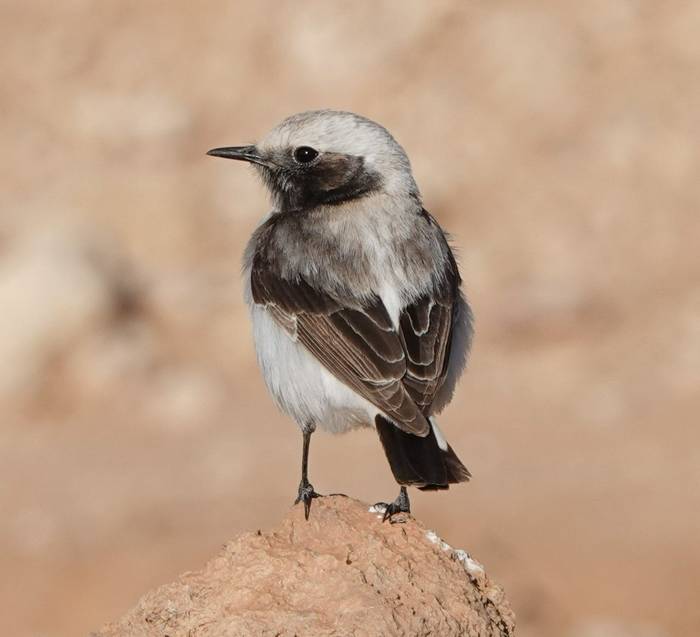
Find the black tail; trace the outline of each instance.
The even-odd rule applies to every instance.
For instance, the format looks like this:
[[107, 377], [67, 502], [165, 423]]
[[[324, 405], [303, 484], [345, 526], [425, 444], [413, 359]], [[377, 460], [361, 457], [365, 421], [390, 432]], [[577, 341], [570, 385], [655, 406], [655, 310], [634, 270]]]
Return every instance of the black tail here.
[[439, 447], [432, 425], [429, 434], [424, 438], [402, 431], [381, 415], [377, 415], [375, 419], [376, 427], [394, 476], [400, 485], [413, 485], [423, 490], [447, 489], [451, 483], [468, 481], [471, 475], [448, 444], [445, 452]]

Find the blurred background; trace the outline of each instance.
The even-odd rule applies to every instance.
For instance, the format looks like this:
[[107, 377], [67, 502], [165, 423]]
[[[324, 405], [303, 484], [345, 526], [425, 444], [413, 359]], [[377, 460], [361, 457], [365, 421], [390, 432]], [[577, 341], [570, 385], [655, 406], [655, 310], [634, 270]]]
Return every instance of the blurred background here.
[[[696, 635], [700, 616], [700, 428], [700, 190], [698, 177], [700, 126], [700, 3], [682, 0], [403, 2], [21, 2], [4, 0], [0, 68], [0, 512], [0, 634], [24, 637], [81, 635], [124, 612], [148, 589], [200, 565], [236, 533], [275, 526], [296, 496], [301, 438], [294, 424], [275, 410], [257, 371], [239, 275], [243, 244], [267, 209], [266, 195], [248, 167], [204, 156], [209, 147], [253, 142], [287, 114], [321, 106], [355, 111], [385, 124], [408, 151], [428, 210], [452, 233], [478, 323], [471, 365], [440, 424], [474, 476], [471, 483], [441, 494], [412, 494], [415, 515], [452, 544], [470, 551], [505, 588], [516, 611], [520, 637], [663, 637]], [[344, 492], [371, 502], [394, 497], [396, 489], [376, 435], [368, 430], [337, 438], [319, 433], [312, 446], [310, 476], [319, 492]]]

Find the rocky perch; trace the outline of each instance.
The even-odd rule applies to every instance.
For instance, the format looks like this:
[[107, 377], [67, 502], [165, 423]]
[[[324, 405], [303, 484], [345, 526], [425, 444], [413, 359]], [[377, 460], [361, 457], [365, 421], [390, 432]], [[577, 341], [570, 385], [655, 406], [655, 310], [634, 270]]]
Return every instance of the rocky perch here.
[[96, 633], [92, 637], [267, 636], [442, 636], [506, 637], [514, 634], [514, 616], [501, 588], [490, 581], [482, 566], [463, 551], [453, 549], [411, 517], [402, 523], [386, 524], [367, 505], [343, 496], [330, 496], [314, 500], [310, 521], [305, 522], [301, 505], [293, 508], [278, 528], [270, 532], [246, 533], [227, 543], [222, 552], [199, 571], [184, 573], [177, 581], [146, 593], [127, 615]]

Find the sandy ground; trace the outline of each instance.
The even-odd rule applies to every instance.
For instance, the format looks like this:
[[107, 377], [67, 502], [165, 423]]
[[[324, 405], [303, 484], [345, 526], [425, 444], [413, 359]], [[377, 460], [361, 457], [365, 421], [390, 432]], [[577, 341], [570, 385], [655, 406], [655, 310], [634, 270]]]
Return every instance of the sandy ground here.
[[[700, 616], [700, 478], [698, 414], [700, 407], [700, 189], [698, 185], [700, 122], [700, 4], [692, 2], [511, 2], [202, 3], [170, 2], [3, 2], [0, 104], [0, 490], [0, 633], [21, 637], [82, 635], [121, 614], [146, 590], [198, 565], [238, 531], [275, 526], [295, 496], [301, 439], [293, 424], [273, 408], [257, 372], [241, 291], [239, 263], [246, 238], [267, 209], [262, 187], [244, 167], [203, 156], [210, 147], [254, 141], [287, 113], [327, 106], [360, 112], [385, 124], [407, 149], [427, 207], [452, 234], [477, 320], [477, 336], [469, 370], [440, 425], [474, 475], [473, 482], [442, 494], [414, 494], [414, 513], [449, 542], [472, 552], [506, 590], [516, 612], [520, 637], [668, 637], [696, 635]], [[338, 438], [318, 434], [312, 443], [311, 476], [316, 489], [374, 501], [391, 497], [396, 490], [375, 434], [367, 430]]]

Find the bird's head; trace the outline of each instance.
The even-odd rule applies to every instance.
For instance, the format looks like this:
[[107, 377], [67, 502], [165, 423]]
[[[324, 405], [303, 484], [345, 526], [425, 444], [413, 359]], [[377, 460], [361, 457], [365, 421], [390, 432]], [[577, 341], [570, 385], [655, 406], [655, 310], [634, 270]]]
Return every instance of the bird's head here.
[[209, 155], [250, 162], [256, 166], [272, 196], [273, 202], [283, 210], [312, 208], [317, 206], [342, 204], [375, 194], [382, 194], [392, 197], [419, 197], [406, 153], [385, 128], [368, 119], [348, 112], [321, 110], [301, 113], [286, 118], [255, 145], [218, 148], [208, 151]]

